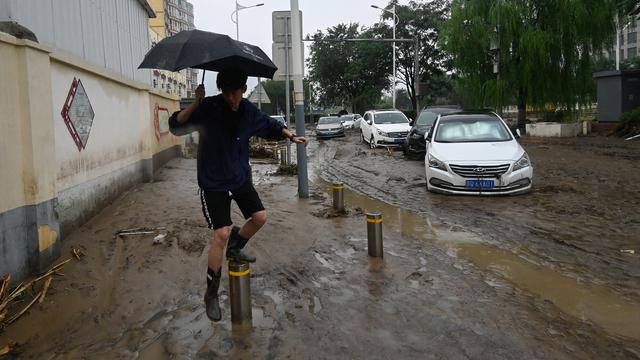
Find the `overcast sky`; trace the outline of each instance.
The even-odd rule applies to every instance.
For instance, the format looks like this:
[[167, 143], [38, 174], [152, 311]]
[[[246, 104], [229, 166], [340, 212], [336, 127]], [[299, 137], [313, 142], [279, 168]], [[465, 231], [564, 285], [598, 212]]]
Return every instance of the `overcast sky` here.
[[[340, 23], [347, 23], [356, 22], [362, 25], [369, 26], [379, 21], [383, 11], [371, 8], [371, 4], [383, 7], [388, 4], [388, 0], [299, 0], [299, 7], [303, 14], [303, 37], [314, 33], [318, 30], [324, 30]], [[263, 6], [241, 10], [239, 14], [239, 33], [241, 41], [257, 45], [268, 55], [272, 57], [272, 11], [290, 10], [290, 0], [238, 0], [242, 6], [250, 6], [263, 2]], [[226, 34], [234, 38], [236, 34], [236, 27], [230, 17], [235, 8], [236, 0], [189, 0], [194, 6], [194, 21], [197, 29]], [[208, 72], [205, 76], [205, 84], [208, 95], [212, 95], [215, 91], [215, 78], [212, 72]], [[257, 83], [256, 79], [249, 79], [249, 87], [252, 88]], [[400, 4], [406, 4], [409, 0], [401, 1]], [[305, 51], [305, 58], [309, 53]]]

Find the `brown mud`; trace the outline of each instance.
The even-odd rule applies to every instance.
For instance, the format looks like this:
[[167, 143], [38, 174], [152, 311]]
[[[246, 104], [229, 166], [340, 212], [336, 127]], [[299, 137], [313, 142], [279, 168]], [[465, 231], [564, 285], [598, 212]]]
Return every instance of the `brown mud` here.
[[[0, 333], [0, 347], [12, 340], [18, 341], [17, 353], [6, 358], [27, 359], [333, 359], [338, 358], [361, 359], [505, 359], [640, 358], [638, 329], [627, 325], [638, 313], [638, 258], [618, 250], [637, 246], [638, 212], [615, 216], [638, 205], [638, 186], [632, 179], [638, 168], [631, 158], [636, 148], [627, 149], [616, 143], [604, 151], [600, 146], [529, 141], [526, 145], [536, 167], [536, 190], [528, 196], [503, 198], [463, 198], [426, 194], [421, 162], [403, 160], [400, 154], [368, 150], [353, 137], [309, 145], [313, 191], [309, 199], [297, 199], [296, 176], [274, 177], [275, 164], [254, 164], [253, 179], [270, 216], [266, 227], [250, 242], [247, 251], [259, 258], [252, 268], [253, 330], [235, 331], [230, 321], [226, 268], [221, 287], [222, 322], [210, 323], [203, 309], [207, 242], [211, 235], [201, 214], [193, 159], [176, 159], [156, 174], [157, 182], [136, 186], [64, 240], [65, 254], [73, 247], [81, 248], [87, 256], [64, 267], [65, 276], [55, 279], [45, 302], [34, 306], [30, 312]], [[367, 257], [366, 222], [360, 211], [381, 210], [384, 215], [384, 260]], [[353, 216], [325, 217], [332, 205], [327, 180], [339, 178], [352, 190], [345, 193], [345, 201]], [[153, 236], [112, 237], [119, 229], [167, 226], [165, 244], [153, 245]], [[591, 183], [573, 165], [594, 156], [607, 168], [592, 170], [610, 181]], [[598, 222], [585, 216], [585, 198], [590, 202], [589, 213], [596, 208], [604, 211]], [[570, 192], [547, 193], [568, 186], [584, 194], [579, 200]], [[240, 224], [241, 214], [234, 204], [232, 219]], [[598, 310], [613, 300], [610, 314]], [[613, 191], [623, 186], [628, 194]], [[541, 152], [554, 154], [543, 159]]]

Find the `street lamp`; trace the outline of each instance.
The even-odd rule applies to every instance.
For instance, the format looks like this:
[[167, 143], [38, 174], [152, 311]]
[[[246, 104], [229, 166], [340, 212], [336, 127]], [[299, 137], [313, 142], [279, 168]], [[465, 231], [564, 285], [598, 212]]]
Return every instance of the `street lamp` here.
[[396, 37], [396, 26], [399, 21], [399, 19], [396, 13], [396, 8], [395, 3], [392, 7], [392, 10], [388, 10], [375, 5], [371, 5], [371, 7], [377, 9], [382, 10], [389, 13], [393, 15], [394, 19], [393, 28], [393, 81], [392, 90], [393, 108], [396, 109], [396, 41], [395, 43]]
[[[239, 30], [238, 13], [241, 9], [242, 10], [255, 7], [263, 6], [264, 4], [265, 3], [261, 3], [249, 6], [244, 6], [238, 3], [238, 1], [236, 0], [236, 9], [231, 15], [231, 19], [236, 25], [236, 40], [239, 40]], [[235, 15], [235, 20], [234, 17], [234, 13]]]

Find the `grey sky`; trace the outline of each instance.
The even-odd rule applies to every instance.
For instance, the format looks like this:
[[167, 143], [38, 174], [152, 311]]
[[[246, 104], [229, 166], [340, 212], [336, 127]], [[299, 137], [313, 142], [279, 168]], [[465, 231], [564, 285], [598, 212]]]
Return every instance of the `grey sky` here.
[[[372, 4], [382, 7], [388, 4], [388, 0], [299, 0], [299, 6], [303, 14], [303, 36], [314, 33], [318, 30], [324, 30], [337, 24], [356, 22], [362, 25], [369, 26], [379, 21], [383, 11], [371, 8]], [[263, 2], [264, 6], [241, 10], [239, 14], [240, 40], [249, 43], [257, 45], [270, 56], [272, 51], [271, 15], [273, 11], [290, 10], [290, 0], [239, 0], [240, 5], [249, 6]], [[199, 29], [219, 33], [228, 34], [235, 39], [236, 33], [236, 26], [231, 20], [231, 15], [235, 8], [235, 0], [189, 0], [194, 6], [195, 26]], [[211, 72], [207, 72], [205, 83], [208, 94], [213, 94], [215, 90], [215, 78]], [[257, 83], [256, 79], [249, 79], [250, 89]], [[409, 3], [407, 0], [399, 2], [403, 4]], [[305, 57], [309, 53], [305, 51]]]

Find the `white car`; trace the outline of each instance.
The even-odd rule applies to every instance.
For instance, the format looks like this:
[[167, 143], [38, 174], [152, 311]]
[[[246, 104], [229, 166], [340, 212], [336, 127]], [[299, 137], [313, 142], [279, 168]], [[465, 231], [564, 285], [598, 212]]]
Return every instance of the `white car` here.
[[355, 120], [356, 118], [354, 114], [348, 114], [340, 116], [340, 120], [341, 120], [345, 129], [352, 129], [354, 126]]
[[529, 157], [513, 135], [504, 121], [496, 113], [466, 113], [465, 112], [439, 116], [429, 133], [425, 134], [426, 148], [425, 165], [428, 191], [452, 194], [499, 195], [516, 194], [530, 192], [532, 185], [533, 169]]
[[359, 114], [353, 114], [354, 116], [354, 124], [353, 128], [360, 128], [360, 125], [362, 120], [362, 116]]
[[320, 138], [345, 137], [344, 127], [342, 122], [339, 117], [335, 116], [329, 116], [327, 117], [320, 117], [316, 127], [316, 137]]
[[407, 118], [403, 113], [397, 110], [379, 110], [377, 111], [370, 111], [366, 112], [363, 118], [360, 122], [361, 140], [369, 144], [372, 149], [379, 145], [388, 146], [403, 146], [406, 140], [411, 127]]

